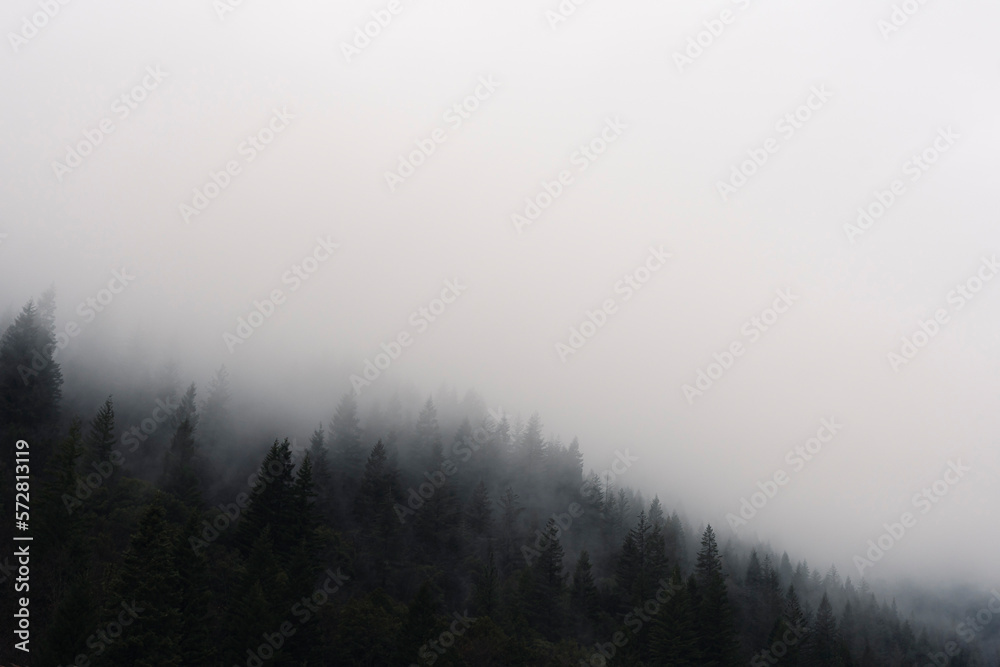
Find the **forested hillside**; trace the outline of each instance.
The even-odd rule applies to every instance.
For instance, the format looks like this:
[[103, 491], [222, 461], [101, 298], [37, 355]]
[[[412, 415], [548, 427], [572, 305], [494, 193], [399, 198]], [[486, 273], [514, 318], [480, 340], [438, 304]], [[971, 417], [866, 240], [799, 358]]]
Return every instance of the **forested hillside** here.
[[[538, 414], [523, 422], [476, 397], [410, 405], [401, 399], [363, 411], [350, 393], [309, 426], [309, 443], [247, 432], [248, 415], [236, 414], [225, 368], [205, 388], [181, 384], [167, 372], [122, 390], [64, 397], [52, 294], [23, 307], [0, 340], [0, 429], [7, 454], [1, 459], [4, 527], [13, 509], [14, 442], [24, 440], [31, 452], [32, 666], [351, 665], [925, 665], [998, 665], [969, 642], [956, 657], [945, 656], [946, 631], [923, 626], [895, 605], [890, 591], [875, 591], [829, 567], [732, 541], [728, 527], [700, 526], [627, 484], [633, 457], [623, 445], [614, 461], [585, 462], [580, 445], [548, 439]], [[3, 660], [22, 663], [5, 641]], [[11, 596], [4, 594], [4, 614], [13, 613]], [[5, 562], [5, 588], [14, 573]]]

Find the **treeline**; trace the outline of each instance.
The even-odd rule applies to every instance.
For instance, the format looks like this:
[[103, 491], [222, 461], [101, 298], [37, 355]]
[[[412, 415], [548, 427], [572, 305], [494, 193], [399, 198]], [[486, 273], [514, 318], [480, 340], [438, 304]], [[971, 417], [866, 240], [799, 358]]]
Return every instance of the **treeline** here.
[[[753, 551], [728, 539], [722, 546], [710, 525], [695, 531], [681, 517], [623, 484], [633, 458], [623, 449], [604, 476], [585, 470], [579, 444], [547, 440], [537, 414], [523, 424], [485, 406], [474, 394], [450, 401], [443, 419], [429, 398], [413, 420], [398, 399], [362, 418], [353, 395], [347, 394], [299, 448], [285, 438], [269, 442], [239, 429], [226, 371], [220, 370], [201, 399], [194, 384], [183, 391], [169, 374], [111, 397], [74, 396], [72, 404], [97, 406], [84, 420], [65, 412], [52, 297], [49, 293], [36, 304], [29, 302], [0, 338], [0, 428], [7, 444], [23, 437], [31, 445], [32, 491], [31, 665], [253, 666], [276, 665], [922, 665], [943, 648], [944, 638], [901, 618], [893, 601], [879, 601], [864, 581], [857, 585], [831, 567], [825, 574], [762, 548]], [[12, 510], [13, 455], [1, 460], [4, 517]], [[965, 647], [948, 665], [989, 665], [974, 648]], [[5, 644], [3, 661], [28, 662]], [[14, 602], [4, 595], [5, 615]]]

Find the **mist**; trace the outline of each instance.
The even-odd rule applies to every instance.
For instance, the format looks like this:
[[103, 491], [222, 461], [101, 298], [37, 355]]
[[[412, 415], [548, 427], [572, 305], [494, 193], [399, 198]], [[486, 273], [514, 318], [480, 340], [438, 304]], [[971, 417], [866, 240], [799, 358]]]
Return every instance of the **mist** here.
[[[65, 409], [89, 418], [109, 393], [121, 395], [172, 363], [180, 390], [193, 381], [202, 394], [221, 365], [227, 368], [241, 430], [268, 429], [244, 456], [251, 473], [267, 440], [289, 437], [300, 452], [346, 393], [356, 396], [363, 421], [401, 396], [411, 425], [425, 400], [500, 411], [523, 424], [537, 411], [547, 443], [579, 441], [586, 471], [603, 472], [626, 450], [637, 460], [619, 482], [680, 511], [693, 529], [712, 524], [722, 544], [759, 545], [887, 587], [908, 584], [984, 597], [999, 581], [997, 413], [1000, 336], [998, 237], [993, 200], [1000, 62], [992, 29], [1000, 15], [995, 3], [842, 2], [827, 7], [749, 0], [709, 3], [509, 2], [491, 7], [430, 0], [337, 4], [222, 0], [141, 7], [122, 2], [50, 4], [16, 0], [2, 12], [8, 50], [0, 62], [0, 122], [6, 130], [0, 155], [0, 324], [7, 328], [23, 304], [53, 286]], [[891, 545], [877, 561], [867, 554], [885, 533]], [[914, 522], [899, 537], [890, 531], [906, 512]], [[462, 421], [440, 417], [447, 440]]]

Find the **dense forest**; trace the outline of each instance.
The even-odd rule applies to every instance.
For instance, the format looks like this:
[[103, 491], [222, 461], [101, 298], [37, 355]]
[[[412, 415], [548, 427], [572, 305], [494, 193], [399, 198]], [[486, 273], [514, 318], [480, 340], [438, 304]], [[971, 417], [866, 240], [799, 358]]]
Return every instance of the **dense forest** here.
[[[522, 421], [486, 404], [474, 393], [362, 406], [350, 392], [312, 425], [308, 444], [247, 427], [260, 421], [233, 410], [233, 388], [224, 367], [205, 388], [181, 382], [168, 369], [113, 392], [96, 388], [64, 396], [53, 295], [50, 291], [14, 316], [0, 339], [0, 428], [6, 453], [0, 462], [5, 533], [13, 510], [14, 442], [31, 445], [31, 660], [5, 640], [1, 661], [38, 666], [480, 665], [816, 665], [1000, 665], [997, 654], [982, 650], [982, 640], [996, 639], [997, 627], [986, 627], [972, 642], [958, 641], [951, 656], [948, 619], [935, 626], [896, 606], [892, 593], [758, 545], [743, 544], [689, 519], [625, 484], [632, 459], [624, 447], [596, 473], [585, 464], [579, 443], [547, 438], [538, 414]], [[12, 570], [4, 561], [4, 617], [13, 617]]]

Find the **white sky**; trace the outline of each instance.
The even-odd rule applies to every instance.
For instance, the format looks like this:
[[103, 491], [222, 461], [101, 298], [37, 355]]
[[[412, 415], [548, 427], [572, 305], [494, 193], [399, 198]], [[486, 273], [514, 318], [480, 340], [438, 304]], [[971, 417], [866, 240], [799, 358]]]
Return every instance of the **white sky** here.
[[[985, 0], [928, 3], [886, 39], [876, 24], [893, 13], [892, 1], [710, 3], [590, 0], [553, 31], [545, 17], [557, 0], [463, 3], [456, 0], [410, 0], [363, 52], [347, 64], [340, 45], [389, 2], [246, 1], [220, 19], [210, 0], [152, 5], [110, 1], [70, 2], [16, 50], [10, 39], [40, 7], [35, 1], [11, 0], [0, 13], [0, 126], [4, 129], [0, 171], [0, 297], [15, 306], [56, 282], [62, 324], [76, 319], [83, 328], [66, 355], [136, 335], [167, 343], [199, 374], [224, 362], [244, 386], [268, 378], [285, 398], [296, 395], [292, 379], [317, 354], [341, 371], [300, 390], [327, 403], [351, 387], [347, 377], [403, 330], [415, 339], [370, 391], [408, 381], [433, 390], [443, 381], [480, 390], [489, 403], [525, 413], [538, 409], [552, 435], [579, 436], [589, 464], [598, 469], [625, 445], [642, 460], [627, 480], [731, 534], [722, 518], [780, 468], [791, 480], [741, 532], [858, 578], [850, 559], [913, 505], [910, 499], [958, 457], [973, 469], [868, 574], [997, 579], [997, 421], [1000, 281], [990, 282], [959, 312], [947, 295], [1000, 248], [996, 209], [1000, 56], [995, 35], [1000, 6]], [[275, 288], [288, 297], [265, 325], [230, 355], [222, 336]], [[952, 318], [912, 362], [893, 372], [886, 356], [940, 307]], [[897, 178], [907, 187], [885, 216], [851, 245], [842, 227]], [[612, 296], [620, 307], [595, 337], [563, 364], [554, 346]], [[747, 350], [711, 389], [690, 404], [680, 388], [737, 339]], [[535, 222], [518, 234], [510, 218], [562, 170], [570, 170], [574, 181]], [[232, 159], [242, 170], [204, 212], [185, 223], [177, 208]], [[299, 291], [291, 292], [281, 275], [312, 250], [320, 234], [342, 246]], [[383, 175], [437, 127], [448, 139], [393, 193]], [[91, 325], [75, 313], [76, 304], [100, 290], [122, 266], [137, 278]], [[772, 136], [780, 148], [726, 203], [716, 183]], [[831, 415], [845, 424], [842, 432], [797, 474], [784, 459]], [[673, 257], [628, 303], [614, 284], [645, 261], [649, 246], [663, 246]], [[408, 318], [456, 277], [469, 287], [438, 321], [419, 334]], [[579, 172], [571, 156], [616, 116], [628, 127], [586, 171]], [[116, 128], [60, 182], [52, 166], [107, 117]], [[673, 56], [726, 9], [735, 20], [681, 73]], [[753, 344], [739, 330], [788, 287], [799, 299]], [[284, 107], [295, 119], [250, 163], [238, 147]], [[903, 167], [949, 126], [960, 138], [914, 183]], [[500, 85], [460, 127], [451, 127], [442, 115], [491, 75]], [[833, 96], [787, 139], [774, 126], [821, 85]], [[141, 82], [147, 67], [160, 67], [168, 76], [124, 119], [115, 100]]]

